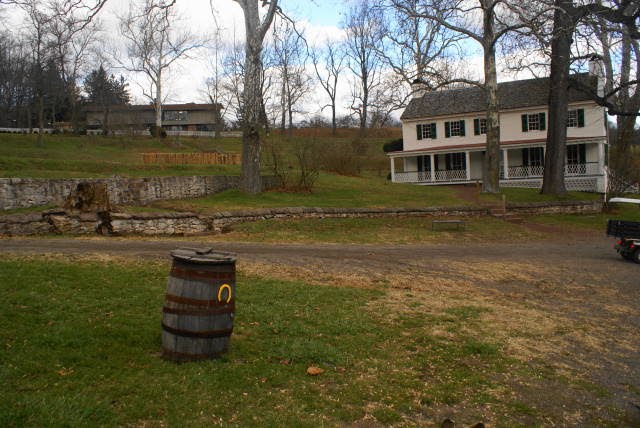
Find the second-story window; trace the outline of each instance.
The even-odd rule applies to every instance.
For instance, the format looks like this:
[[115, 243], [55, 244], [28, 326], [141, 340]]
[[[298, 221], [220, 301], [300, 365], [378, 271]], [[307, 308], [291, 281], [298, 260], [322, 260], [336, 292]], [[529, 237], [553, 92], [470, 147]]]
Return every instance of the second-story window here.
[[540, 130], [546, 130], [546, 113], [542, 112], [540, 113], [528, 114], [524, 114], [521, 116], [522, 122], [522, 131], [525, 132]]
[[486, 118], [476, 118], [478, 119], [474, 119], [474, 135], [483, 135], [487, 133], [487, 122]]
[[567, 127], [585, 127], [584, 109], [575, 109], [568, 111], [567, 120]]
[[163, 112], [164, 120], [169, 121], [186, 121], [187, 119], [187, 112], [185, 111], [165, 111]]
[[417, 127], [417, 140], [428, 139], [437, 139], [436, 124], [434, 123], [429, 123], [427, 124], [419, 124], [415, 127]]
[[465, 120], [460, 120], [456, 121], [445, 122], [445, 137], [448, 138], [454, 136], [465, 136]]

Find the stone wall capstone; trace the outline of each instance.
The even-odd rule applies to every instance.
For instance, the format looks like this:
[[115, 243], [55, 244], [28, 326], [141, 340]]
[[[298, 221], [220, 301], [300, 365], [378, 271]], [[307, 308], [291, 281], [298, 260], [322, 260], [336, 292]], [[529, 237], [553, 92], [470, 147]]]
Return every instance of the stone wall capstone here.
[[[371, 218], [388, 217], [392, 218], [411, 217], [465, 217], [489, 215], [489, 209], [480, 207], [435, 207], [413, 208], [336, 208], [294, 207], [220, 212], [208, 215], [182, 212], [175, 213], [82, 213], [60, 210], [51, 210], [38, 214], [22, 214], [0, 215], [0, 235], [35, 235], [48, 233], [126, 235], [175, 235], [184, 236], [211, 233], [222, 233], [232, 225], [237, 223], [266, 220], [312, 218]], [[602, 211], [602, 203], [597, 200], [587, 202], [568, 202], [508, 205], [508, 211], [529, 215], [551, 213], [575, 214], [598, 213]]]

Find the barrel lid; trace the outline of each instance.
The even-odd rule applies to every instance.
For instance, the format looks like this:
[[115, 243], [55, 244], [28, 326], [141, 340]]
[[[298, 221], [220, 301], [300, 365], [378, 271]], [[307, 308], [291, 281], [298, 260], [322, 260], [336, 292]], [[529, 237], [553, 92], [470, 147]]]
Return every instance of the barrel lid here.
[[173, 258], [176, 259], [187, 262], [199, 264], [223, 264], [234, 263], [236, 260], [236, 254], [228, 252], [214, 251], [213, 248], [179, 248], [174, 250], [170, 253]]

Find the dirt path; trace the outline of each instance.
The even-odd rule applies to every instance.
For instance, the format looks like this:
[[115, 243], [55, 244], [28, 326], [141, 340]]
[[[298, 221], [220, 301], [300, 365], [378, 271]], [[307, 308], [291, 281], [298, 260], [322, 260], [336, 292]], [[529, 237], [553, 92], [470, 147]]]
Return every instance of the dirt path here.
[[120, 239], [109, 238], [0, 239], [0, 252], [27, 255], [54, 253], [86, 257], [106, 255], [127, 258], [149, 258], [169, 260], [170, 249], [187, 246], [197, 247], [210, 246], [217, 250], [237, 252], [238, 269], [244, 273], [287, 279], [300, 279], [312, 283], [374, 288], [383, 288], [394, 297], [399, 311], [409, 310], [410, 302], [419, 301], [437, 309], [456, 306], [474, 306], [486, 308], [488, 312], [483, 317], [489, 337], [504, 345], [507, 354], [540, 368], [577, 381], [575, 389], [568, 390], [554, 381], [519, 381], [517, 392], [528, 400], [528, 404], [549, 414], [552, 421], [569, 426], [589, 425], [613, 415], [626, 421], [631, 426], [640, 426], [640, 318], [640, 266], [623, 260], [612, 249], [613, 240], [598, 236], [565, 236], [549, 240], [506, 244], [502, 243], [387, 246], [382, 245], [282, 244], [237, 243], [209, 241]]

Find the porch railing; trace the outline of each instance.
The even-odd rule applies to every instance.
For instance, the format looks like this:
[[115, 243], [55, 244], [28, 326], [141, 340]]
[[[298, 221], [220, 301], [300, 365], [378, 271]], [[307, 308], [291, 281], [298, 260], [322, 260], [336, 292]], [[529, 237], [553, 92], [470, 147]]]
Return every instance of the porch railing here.
[[588, 163], [576, 164], [569, 164], [565, 166], [565, 175], [569, 176], [582, 175], [599, 175], [603, 174], [603, 171], [600, 171], [598, 162], [586, 162]]
[[467, 174], [466, 169], [459, 169], [455, 170], [439, 170], [435, 171], [435, 181], [454, 181], [467, 180]]
[[[411, 183], [432, 182], [432, 175], [430, 171], [418, 172], [420, 171], [410, 171], [408, 172], [395, 172], [394, 177], [394, 181], [400, 183]], [[466, 170], [439, 170], [435, 172], [434, 182], [441, 182], [464, 181], [468, 180]]]
[[[544, 166], [513, 166], [508, 168], [509, 179], [532, 178], [538, 178], [543, 176], [544, 170]], [[588, 162], [586, 163], [565, 165], [565, 176], [597, 175], [603, 174], [599, 170], [599, 166], [598, 162]], [[500, 178], [504, 180], [504, 170], [501, 166], [500, 173]]]

